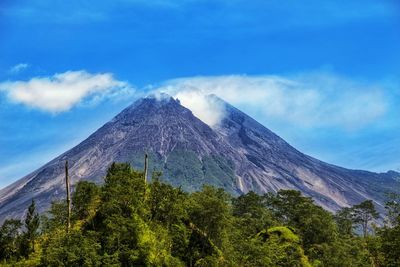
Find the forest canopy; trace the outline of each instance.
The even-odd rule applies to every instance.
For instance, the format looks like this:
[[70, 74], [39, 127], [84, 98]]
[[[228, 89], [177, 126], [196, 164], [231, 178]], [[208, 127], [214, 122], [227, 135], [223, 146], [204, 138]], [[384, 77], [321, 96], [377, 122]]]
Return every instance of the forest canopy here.
[[12, 219], [6, 220], [0, 228], [0, 266], [297, 266], [301, 267], [312, 266], [400, 266], [400, 196], [393, 194], [389, 195], [386, 205], [388, 217], [383, 226], [373, 225], [378, 215], [372, 201], [367, 200], [352, 207], [344, 208], [333, 214], [314, 204], [312, 199], [301, 195], [299, 191], [287, 190], [261, 195], [251, 192], [234, 198], [222, 189], [204, 185], [201, 191], [189, 193], [162, 182], [159, 173], [153, 173], [151, 181], [146, 183], [143, 172], [132, 169], [127, 163], [113, 163], [108, 170], [102, 186], [86, 181], [77, 182], [72, 197], [72, 207], [69, 215], [66, 200], [54, 202], [48, 212], [40, 217], [37, 212], [34, 199], [29, 206], [23, 221]]

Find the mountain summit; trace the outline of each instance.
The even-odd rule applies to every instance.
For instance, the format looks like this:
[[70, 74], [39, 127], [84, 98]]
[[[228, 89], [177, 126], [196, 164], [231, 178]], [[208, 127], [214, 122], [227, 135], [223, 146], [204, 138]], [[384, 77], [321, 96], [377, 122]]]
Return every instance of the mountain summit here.
[[385, 192], [398, 186], [399, 173], [391, 172], [381, 174], [357, 170], [351, 170], [328, 164], [301, 153], [271, 131], [247, 115], [215, 96], [209, 96], [223, 107], [225, 115], [220, 123], [212, 127], [203, 122], [177, 100], [167, 95], [156, 97], [148, 97], [139, 100], [124, 110], [81, 143], [30, 174], [0, 191], [0, 218], [21, 217], [33, 197], [36, 201], [40, 211], [47, 210], [52, 200], [64, 198], [64, 162], [69, 160], [71, 180], [73, 184], [81, 180], [88, 180], [101, 183], [107, 169], [112, 162], [128, 162], [137, 168], [142, 168], [144, 152], [150, 155], [150, 169], [163, 172], [162, 180], [189, 191], [197, 190], [204, 184], [211, 184], [225, 189], [232, 194], [241, 194], [251, 190], [258, 193], [275, 192], [281, 189], [295, 189], [312, 198], [320, 205], [327, 209], [332, 210], [358, 203], [366, 199], [373, 199], [378, 206], [382, 206]]

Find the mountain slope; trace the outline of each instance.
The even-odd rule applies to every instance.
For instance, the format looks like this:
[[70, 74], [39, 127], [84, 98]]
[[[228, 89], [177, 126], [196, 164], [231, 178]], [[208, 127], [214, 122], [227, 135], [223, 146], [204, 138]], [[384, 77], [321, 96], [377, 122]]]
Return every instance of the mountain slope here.
[[399, 189], [399, 183], [393, 178], [400, 177], [400, 173], [392, 172], [381, 174], [357, 170], [351, 170], [325, 163], [299, 152], [282, 139], [242, 112], [225, 103], [227, 109], [226, 116], [217, 131], [226, 137], [233, 146], [239, 151], [244, 151], [246, 157], [252, 164], [236, 171], [241, 178], [238, 184], [241, 185], [241, 191], [245, 192], [252, 190], [261, 193], [268, 191], [276, 191], [280, 189], [296, 189], [307, 195], [312, 196], [317, 203], [330, 210], [334, 210], [340, 207], [351, 205], [366, 199], [374, 199], [378, 205], [382, 204], [385, 192], [390, 191], [395, 188]]
[[150, 168], [163, 171], [163, 179], [176, 186], [181, 186], [186, 190], [192, 191], [200, 188], [205, 182], [224, 188], [233, 194], [238, 194], [252, 190], [259, 193], [288, 189], [296, 189], [314, 198], [317, 203], [330, 210], [357, 203], [367, 198], [372, 199], [380, 206], [383, 201], [383, 193], [399, 184], [395, 179], [399, 174], [394, 172], [383, 174], [345, 169], [325, 163], [303, 154], [292, 147], [278, 136], [242, 112], [219, 99], [215, 99], [225, 108], [226, 116], [218, 126], [211, 128], [195, 116], [177, 100], [165, 96], [161, 99], [149, 97], [137, 101], [78, 145], [22, 179], [0, 191], [0, 218], [21, 216], [33, 197], [43, 212], [48, 208], [52, 200], [64, 197], [64, 161], [69, 160], [71, 178], [73, 184], [82, 179], [90, 180], [100, 183], [108, 167], [113, 161], [122, 162], [130, 162], [135, 168], [142, 168], [144, 152], [150, 154]]

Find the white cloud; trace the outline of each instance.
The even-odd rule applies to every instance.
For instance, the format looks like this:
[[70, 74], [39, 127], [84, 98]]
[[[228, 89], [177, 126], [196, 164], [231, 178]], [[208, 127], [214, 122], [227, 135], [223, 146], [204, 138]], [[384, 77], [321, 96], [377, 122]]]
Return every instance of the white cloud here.
[[133, 90], [128, 83], [116, 80], [113, 77], [111, 73], [93, 74], [83, 71], [69, 71], [62, 73], [56, 74], [50, 77], [39, 77], [33, 78], [28, 81], [10, 81], [0, 83], [0, 91], [5, 92], [8, 98], [12, 101], [45, 111], [54, 112], [62, 112], [67, 110], [80, 103], [92, 105], [97, 103], [105, 98], [116, 98], [132, 94]]
[[10, 68], [9, 71], [10, 74], [17, 74], [26, 69], [30, 66], [29, 64], [25, 63], [20, 63]]
[[310, 73], [290, 77], [272, 76], [226, 76], [182, 78], [168, 81], [158, 89], [179, 98], [184, 106], [192, 110], [196, 116], [211, 125], [215, 125], [223, 115], [223, 110], [208, 101], [203, 95], [214, 94], [245, 111], [250, 111], [270, 119], [278, 119], [305, 127], [324, 127], [328, 126], [343, 127], [350, 129], [362, 127], [384, 115], [387, 109], [387, 103], [383, 87], [349, 80], [329, 73]]
[[216, 98], [211, 97], [196, 88], [192, 88], [186, 87], [183, 89], [178, 86], [167, 85], [160, 88], [154, 89], [152, 85], [148, 87], [149, 92], [147, 95], [151, 97], [155, 97], [159, 101], [167, 100], [172, 97], [178, 99], [181, 104], [191, 110], [194, 115], [201, 120], [207, 124], [212, 127], [218, 124], [222, 120], [225, 115], [225, 108], [223, 104]]
[[190, 90], [186, 91], [181, 91], [176, 93], [175, 97], [179, 99], [182, 105], [190, 108], [194, 115], [210, 126], [215, 126], [223, 119], [225, 110], [223, 106], [212, 98], [208, 97], [197, 90]]

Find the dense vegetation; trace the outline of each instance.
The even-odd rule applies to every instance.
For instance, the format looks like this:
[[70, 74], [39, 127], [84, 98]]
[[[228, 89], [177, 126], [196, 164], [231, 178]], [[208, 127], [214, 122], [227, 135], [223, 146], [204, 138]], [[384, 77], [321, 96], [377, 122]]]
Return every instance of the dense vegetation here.
[[53, 203], [47, 216], [38, 217], [33, 200], [23, 222], [16, 220], [6, 220], [0, 229], [0, 265], [9, 266], [303, 266], [400, 266], [400, 207], [399, 196], [391, 195], [387, 203], [388, 219], [384, 226], [380, 228], [372, 226], [377, 215], [372, 201], [365, 201], [351, 208], [345, 208], [334, 215], [315, 205], [311, 199], [303, 196], [297, 191], [283, 190], [275, 194], [258, 195], [253, 192], [234, 198], [221, 189], [205, 186], [199, 192], [189, 193], [160, 182], [158, 173], [153, 174], [152, 182], [146, 185], [142, 172], [135, 171], [127, 164], [114, 164], [109, 168], [102, 187], [86, 181], [78, 182], [72, 197], [71, 227], [67, 228], [67, 207], [65, 201]]

